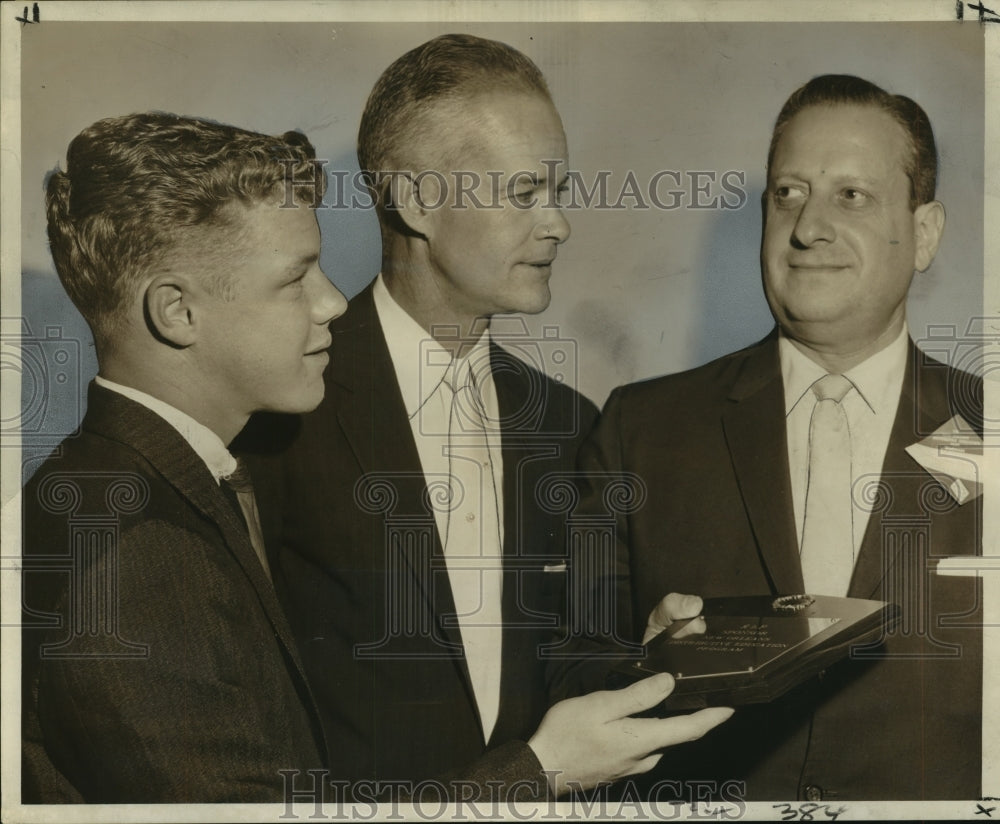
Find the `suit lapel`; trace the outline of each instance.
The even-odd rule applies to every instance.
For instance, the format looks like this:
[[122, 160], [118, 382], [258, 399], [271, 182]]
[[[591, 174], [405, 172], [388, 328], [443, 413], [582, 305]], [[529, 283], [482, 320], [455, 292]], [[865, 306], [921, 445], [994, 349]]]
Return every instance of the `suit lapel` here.
[[765, 342], [751, 350], [738, 368], [729, 397], [731, 404], [723, 414], [722, 424], [740, 491], [761, 558], [775, 593], [796, 593], [804, 590], [792, 508], [786, 443], [784, 399], [776, 335], [772, 334]]
[[[373, 287], [369, 286], [351, 301], [349, 311], [334, 323], [333, 361], [328, 374], [328, 383], [335, 384], [337, 421], [364, 474], [390, 477], [398, 496], [389, 515], [409, 515], [427, 519], [433, 526], [434, 516], [428, 505], [427, 485], [390, 354], [374, 304]], [[432, 566], [435, 572], [428, 572], [412, 552], [404, 551], [402, 556], [420, 591], [432, 608], [436, 627], [443, 642], [456, 652], [456, 661], [472, 698], [471, 683], [464, 657], [458, 654], [462, 644], [460, 628], [453, 619], [456, 610], [444, 563], [441, 537], [433, 527]]]
[[870, 598], [879, 596], [886, 574], [896, 561], [900, 548], [900, 541], [884, 541], [883, 517], [891, 512], [896, 518], [908, 514], [919, 519], [926, 514], [920, 509], [920, 490], [930, 477], [922, 467], [905, 452], [905, 448], [936, 429], [948, 419], [950, 412], [946, 383], [943, 378], [944, 368], [922, 369], [919, 362], [924, 356], [910, 340], [906, 368], [899, 402], [882, 467], [880, 481], [885, 487], [887, 494], [885, 507], [878, 507], [871, 514], [864, 535], [848, 594], [852, 597]]
[[270, 583], [250, 542], [246, 528], [203, 462], [178, 432], [155, 413], [123, 396], [93, 384], [90, 392], [88, 409], [93, 413], [88, 419], [87, 426], [105, 436], [120, 441], [135, 449], [200, 513], [218, 526], [226, 544], [253, 585], [269, 617], [280, 631], [286, 644], [294, 648], [284, 617]]
[[[253, 548], [246, 528], [201, 459], [178, 432], [158, 415], [145, 407], [119, 394], [93, 384], [90, 388], [85, 426], [97, 433], [125, 444], [139, 452], [187, 502], [204, 517], [217, 526], [226, 545], [250, 582], [273, 629], [288, 653], [303, 683], [307, 684], [304, 667], [286, 617], [278, 602], [273, 584], [268, 578]], [[323, 735], [317, 724], [321, 745]]]
[[[374, 307], [372, 288], [368, 288], [351, 301], [349, 310], [333, 327], [333, 360], [329, 368], [327, 382], [335, 385], [336, 413], [340, 428], [364, 473], [403, 472], [419, 473], [421, 469], [420, 459], [408, 425], [401, 427], [400, 422], [407, 423], [407, 415], [385, 338]], [[402, 511], [417, 512], [416, 507], [408, 506]]]
[[[497, 396], [499, 421], [500, 420], [503, 475], [503, 520], [504, 530], [503, 553], [505, 561], [518, 554], [518, 538], [524, 527], [518, 523], [518, 513], [525, 511], [521, 505], [524, 495], [522, 489], [524, 479], [519, 477], [525, 458], [523, 444], [517, 436], [521, 427], [517, 426], [526, 411], [524, 407], [530, 393], [523, 379], [525, 365], [495, 343], [491, 343], [491, 369]], [[530, 432], [532, 421], [525, 421]]]
[[499, 712], [490, 743], [502, 742], [523, 735], [528, 721], [521, 691], [535, 680], [534, 670], [538, 665], [537, 653], [525, 654], [526, 644], [535, 643], [542, 637], [536, 632], [529, 632], [524, 624], [538, 619], [526, 614], [524, 604], [537, 602], [536, 588], [541, 584], [542, 574], [524, 574], [526, 562], [540, 567], [547, 561], [546, 557], [526, 558], [531, 551], [528, 538], [552, 527], [539, 519], [540, 509], [534, 498], [536, 485], [543, 468], [550, 468], [560, 449], [556, 436], [539, 440], [537, 434], [546, 432], [546, 412], [550, 409], [537, 382], [540, 376], [513, 354], [492, 342], [491, 347], [491, 365], [502, 431], [503, 500], [504, 537], [502, 550], [504, 567], [502, 601], [504, 631], [502, 636], [500, 702]]

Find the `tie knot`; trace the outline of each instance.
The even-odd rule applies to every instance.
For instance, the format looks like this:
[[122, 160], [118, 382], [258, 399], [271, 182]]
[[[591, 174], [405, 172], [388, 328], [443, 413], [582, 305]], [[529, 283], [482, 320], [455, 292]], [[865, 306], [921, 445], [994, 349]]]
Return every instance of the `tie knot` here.
[[488, 419], [485, 403], [476, 374], [476, 363], [466, 358], [452, 362], [442, 382], [452, 390], [450, 430], [452, 434], [461, 433], [481, 435]]
[[810, 387], [819, 401], [830, 400], [840, 403], [844, 397], [853, 385], [846, 377], [840, 374], [828, 374], [817, 381]]
[[469, 406], [481, 411], [483, 403], [479, 384], [474, 371], [476, 366], [467, 359], [455, 360], [445, 374], [442, 382], [448, 386], [453, 394], [453, 401], [464, 406]]
[[472, 373], [472, 366], [468, 357], [460, 359], [455, 358], [445, 373], [443, 381], [453, 392], [457, 394], [467, 389], [475, 389], [476, 385], [475, 379]]
[[230, 475], [221, 477], [221, 480], [237, 492], [247, 492], [252, 491], [252, 483], [249, 470], [245, 462], [242, 459], [236, 458], [236, 467]]

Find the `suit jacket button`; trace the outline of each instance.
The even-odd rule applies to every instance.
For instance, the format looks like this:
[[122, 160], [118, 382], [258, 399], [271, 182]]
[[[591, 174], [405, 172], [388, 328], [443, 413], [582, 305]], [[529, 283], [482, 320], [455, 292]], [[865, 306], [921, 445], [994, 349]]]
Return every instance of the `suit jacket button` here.
[[809, 785], [805, 787], [805, 799], [811, 802], [817, 802], [822, 800], [823, 796], [823, 792], [822, 788], [816, 785]]

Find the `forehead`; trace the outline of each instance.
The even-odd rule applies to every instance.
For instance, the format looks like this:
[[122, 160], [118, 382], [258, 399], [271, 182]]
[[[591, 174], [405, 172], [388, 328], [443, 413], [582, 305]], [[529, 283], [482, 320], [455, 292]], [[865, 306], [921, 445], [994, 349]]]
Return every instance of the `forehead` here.
[[268, 198], [255, 201], [242, 207], [238, 224], [242, 235], [252, 245], [263, 246], [277, 254], [299, 254], [303, 248], [317, 245], [319, 241], [319, 230], [315, 210], [297, 199], [293, 206]]
[[830, 173], [866, 173], [880, 178], [894, 176], [895, 171], [905, 176], [909, 151], [909, 141], [905, 129], [889, 114], [876, 106], [852, 105], [811, 106], [801, 111], [786, 123], [776, 146], [769, 174]]
[[[541, 160], [566, 159], [567, 147], [561, 119], [552, 102], [542, 94], [522, 92], [494, 92], [454, 101], [435, 107], [432, 113], [438, 137], [438, 156], [446, 156], [452, 168], [487, 169], [513, 171], [538, 168]], [[447, 135], [444, 141], [439, 140], [441, 134]]]
[[283, 207], [282, 201], [268, 198], [245, 203], [237, 200], [231, 201], [221, 208], [213, 221], [186, 230], [178, 237], [182, 245], [210, 254], [220, 253], [233, 259], [254, 258], [264, 255], [270, 257], [299, 257], [310, 253], [319, 246], [319, 231], [315, 210], [300, 203], [290, 208]]

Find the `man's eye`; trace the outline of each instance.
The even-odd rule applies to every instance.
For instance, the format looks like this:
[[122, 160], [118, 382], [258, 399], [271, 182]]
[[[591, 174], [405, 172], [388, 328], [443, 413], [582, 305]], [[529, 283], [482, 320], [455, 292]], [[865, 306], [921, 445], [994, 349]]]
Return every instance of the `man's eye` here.
[[856, 208], [867, 205], [870, 201], [870, 196], [862, 190], [849, 187], [842, 190], [840, 195], [841, 200], [848, 206], [852, 208]]
[[534, 189], [529, 189], [523, 191], [515, 192], [512, 199], [519, 204], [524, 205], [532, 205], [536, 197]]
[[775, 204], [780, 208], [794, 208], [803, 202], [805, 198], [805, 194], [801, 189], [790, 186], [778, 186], [773, 189], [772, 198]]

